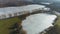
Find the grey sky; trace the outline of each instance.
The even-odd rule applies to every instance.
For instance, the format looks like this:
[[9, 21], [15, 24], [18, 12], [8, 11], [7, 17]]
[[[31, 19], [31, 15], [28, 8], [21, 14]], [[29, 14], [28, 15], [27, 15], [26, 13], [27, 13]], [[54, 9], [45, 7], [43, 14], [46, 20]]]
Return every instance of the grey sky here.
[[[0, 0], [0, 3], [5, 3], [12, 2], [23, 1], [34, 1], [32, 0]], [[55, 1], [60, 2], [60, 0], [33, 0], [36, 1], [47, 1], [51, 2], [49, 1], [53, 2], [51, 1], [57, 2]]]

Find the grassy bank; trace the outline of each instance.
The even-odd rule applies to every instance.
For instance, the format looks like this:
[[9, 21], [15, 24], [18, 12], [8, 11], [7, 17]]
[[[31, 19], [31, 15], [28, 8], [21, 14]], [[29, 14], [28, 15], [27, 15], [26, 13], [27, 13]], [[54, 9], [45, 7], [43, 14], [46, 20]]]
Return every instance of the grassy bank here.
[[17, 17], [13, 17], [15, 18], [3, 19], [5, 20], [0, 20], [0, 34], [9, 34], [9, 27], [11, 27], [14, 23], [19, 22], [20, 22], [20, 19]]

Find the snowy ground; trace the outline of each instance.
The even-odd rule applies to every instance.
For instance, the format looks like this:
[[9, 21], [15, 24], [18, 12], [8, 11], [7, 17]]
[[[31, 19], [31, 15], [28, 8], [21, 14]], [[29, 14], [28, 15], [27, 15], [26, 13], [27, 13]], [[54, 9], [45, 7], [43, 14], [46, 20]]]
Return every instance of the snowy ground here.
[[[0, 8], [0, 19], [3, 19], [12, 17], [16, 16], [14, 15], [15, 13], [17, 17], [18, 16], [28, 13], [30, 13], [35, 12], [32, 10], [36, 10], [37, 11], [43, 9], [41, 8], [45, 8], [46, 7], [42, 5], [32, 4], [33, 5], [29, 5], [17, 7], [8, 7]], [[9, 16], [10, 15], [12, 16]]]
[[10, 7], [0, 8], [0, 14], [1, 14], [5, 13], [3, 14], [10, 13], [18, 12], [27, 11], [32, 12], [32, 10], [39, 9], [40, 8], [44, 8], [46, 6], [34, 4], [32, 5], [23, 6], [17, 7]]

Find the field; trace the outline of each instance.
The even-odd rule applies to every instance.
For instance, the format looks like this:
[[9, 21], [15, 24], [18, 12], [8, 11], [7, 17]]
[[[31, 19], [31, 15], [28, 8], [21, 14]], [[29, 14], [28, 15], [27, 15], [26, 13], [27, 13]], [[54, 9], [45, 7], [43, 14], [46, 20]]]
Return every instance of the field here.
[[13, 17], [15, 18], [10, 18], [2, 20], [0, 20], [0, 34], [9, 34], [9, 27], [10, 27], [14, 24], [21, 21], [20, 20], [18, 17]]
[[[9, 29], [12, 25], [19, 22], [20, 23], [21, 22], [21, 18], [15, 17], [13, 18], [11, 18], [0, 20], [0, 34], [9, 34], [10, 30]], [[58, 18], [54, 25], [55, 25], [51, 30], [47, 31], [47, 33], [45, 34], [60, 34], [60, 16], [58, 16]], [[23, 17], [24, 17], [24, 16], [23, 15]]]

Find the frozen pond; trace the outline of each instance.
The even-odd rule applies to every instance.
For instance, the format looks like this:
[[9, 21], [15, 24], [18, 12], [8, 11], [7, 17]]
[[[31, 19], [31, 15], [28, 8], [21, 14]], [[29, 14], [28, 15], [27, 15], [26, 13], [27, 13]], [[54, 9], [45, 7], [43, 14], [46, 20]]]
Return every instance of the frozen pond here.
[[24, 30], [26, 30], [27, 34], [39, 34], [39, 32], [41, 32], [50, 27], [50, 26], [54, 26], [52, 24], [57, 17], [56, 15], [53, 15], [40, 13], [41, 14], [37, 14], [31, 15], [27, 17], [26, 18], [26, 19], [22, 21], [22, 25]]

